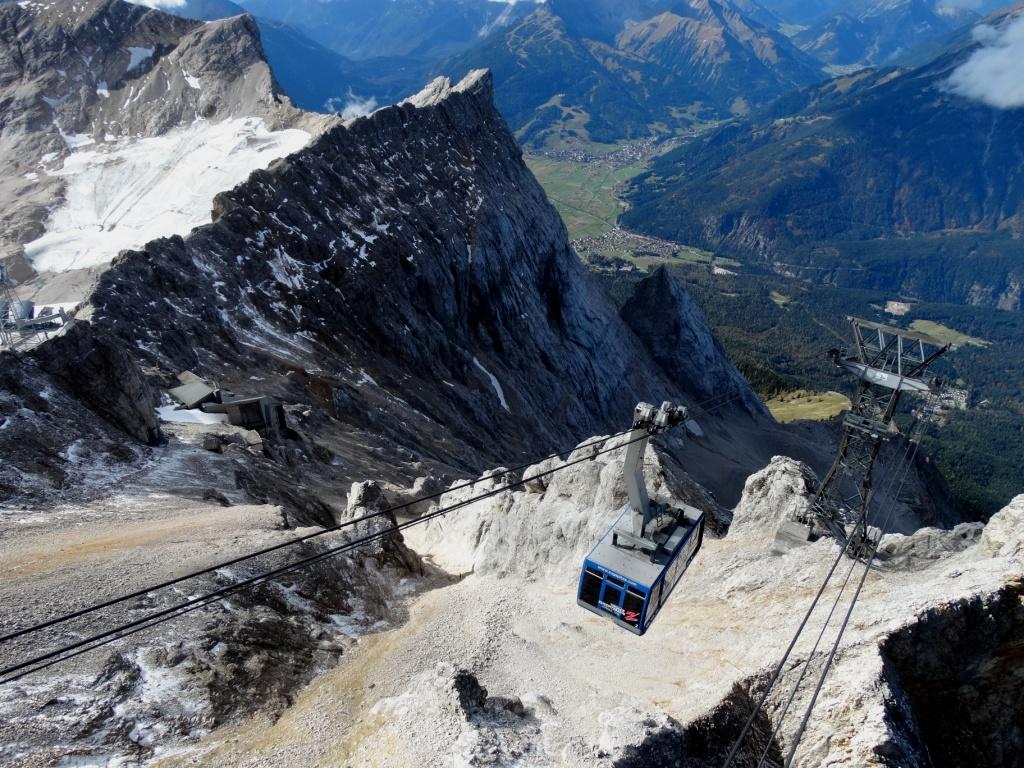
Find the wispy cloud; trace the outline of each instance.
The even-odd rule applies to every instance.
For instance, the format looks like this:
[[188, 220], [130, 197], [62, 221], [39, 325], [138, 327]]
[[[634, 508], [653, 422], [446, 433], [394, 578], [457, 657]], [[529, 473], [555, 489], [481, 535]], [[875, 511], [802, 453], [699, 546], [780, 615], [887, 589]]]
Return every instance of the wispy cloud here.
[[1024, 14], [1015, 19], [1002, 29], [986, 25], [977, 26], [973, 32], [975, 40], [982, 45], [961, 65], [955, 69], [947, 83], [953, 92], [996, 108], [1005, 109], [1024, 107]]
[[180, 9], [186, 7], [186, 0], [135, 0], [139, 4], [156, 9]]
[[377, 109], [378, 105], [376, 98], [372, 97], [363, 98], [355, 95], [350, 89], [344, 100], [338, 97], [330, 98], [325, 105], [328, 111], [334, 113], [340, 113], [345, 120], [366, 115]]

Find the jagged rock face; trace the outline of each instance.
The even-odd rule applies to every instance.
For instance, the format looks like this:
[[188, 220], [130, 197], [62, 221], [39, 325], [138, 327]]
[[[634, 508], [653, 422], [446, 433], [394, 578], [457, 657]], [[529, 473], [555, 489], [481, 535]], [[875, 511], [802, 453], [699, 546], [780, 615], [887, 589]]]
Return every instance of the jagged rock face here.
[[[867, 516], [869, 526], [885, 529], [889, 535], [880, 555], [908, 567], [960, 551], [978, 541], [982, 526], [977, 523], [962, 523], [960, 517], [946, 504], [941, 478], [928, 460], [916, 460], [911, 471], [906, 468], [907, 445], [901, 441], [892, 441], [884, 446], [872, 474], [873, 493]], [[806, 513], [822, 476], [805, 463], [786, 456], [774, 456], [764, 468], [748, 477], [734, 511], [729, 529], [730, 535], [749, 537], [771, 537], [783, 520], [793, 519]], [[859, 478], [839, 475], [838, 481], [851, 499], [856, 497]]]
[[[952, 530], [922, 529], [909, 536], [894, 534], [883, 537], [874, 588], [869, 580], [850, 628], [803, 740], [796, 765], [828, 764], [898, 766], [1015, 765], [1020, 713], [1019, 648], [1024, 639], [1024, 625], [1020, 617], [1021, 529], [1018, 525], [1024, 498], [1019, 497], [993, 518], [991, 531], [975, 523], [958, 525]], [[806, 507], [814, 479], [804, 465], [777, 456], [768, 468], [750, 478], [726, 540], [740, 544], [758, 535], [767, 545], [777, 523], [776, 510], [796, 511]], [[774, 724], [805, 659], [787, 667], [768, 701], [768, 712]], [[809, 703], [809, 686], [801, 689], [781, 730], [781, 743], [788, 748], [803, 708]], [[825, 650], [809, 658], [811, 681], [822, 672]], [[810, 546], [796, 549], [785, 557], [815, 558], [823, 556]], [[743, 567], [734, 566], [729, 578], [735, 588]], [[817, 629], [823, 620], [820, 615], [811, 622]]]
[[903, 696], [900, 702], [911, 718], [912, 728], [927, 761], [921, 764], [941, 768], [969, 765], [1002, 768], [1018, 767], [1024, 747], [1024, 668], [1020, 662], [1024, 642], [1024, 585], [1019, 579], [994, 595], [982, 595], [931, 611], [913, 625], [885, 640], [881, 651], [890, 663], [891, 672]]
[[782, 521], [794, 518], [805, 513], [819, 480], [807, 465], [784, 456], [775, 456], [768, 466], [750, 477], [744, 487], [741, 500], [734, 510], [728, 536], [770, 536]]
[[[524, 470], [521, 478], [529, 480], [521, 490], [505, 491], [409, 531], [410, 546], [418, 552], [430, 554], [432, 561], [449, 572], [512, 575], [532, 579], [546, 579], [559, 584], [572, 584], [579, 576], [579, 564], [593, 545], [621, 513], [627, 500], [622, 478], [624, 450], [606, 451], [624, 443], [625, 438], [587, 441], [564, 459], [552, 459]], [[672, 504], [688, 503], [708, 511], [712, 519], [722, 512], [709, 496], [665, 455], [649, 447], [643, 461], [650, 499]], [[453, 507], [508, 481], [500, 474], [471, 488], [453, 490], [437, 499], [437, 508]]]
[[493, 107], [489, 75], [476, 72], [455, 88], [441, 81], [413, 99], [330, 131], [309, 147], [216, 199], [217, 220], [187, 237], [151, 242], [143, 252], [126, 254], [102, 278], [92, 297], [95, 324], [139, 349], [145, 358], [169, 371], [192, 369], [229, 382], [241, 372], [301, 370], [320, 379], [326, 406], [336, 415], [441, 459], [470, 462], [458, 445], [441, 445], [442, 433], [469, 442], [481, 457], [508, 458], [526, 449], [621, 422], [638, 399], [671, 400], [675, 394], [572, 253], [561, 220], [524, 164], [511, 134]]
[[[756, 694], [737, 685], [721, 703], [685, 727], [672, 719], [666, 724], [659, 724], [652, 720], [645, 721], [645, 725], [661, 727], [649, 727], [642, 741], [624, 749], [620, 758], [613, 763], [612, 768], [648, 768], [652, 766], [686, 766], [690, 768], [717, 768], [724, 764], [734, 743], [756, 706]], [[756, 715], [750, 730], [750, 736], [735, 756], [737, 766], [746, 766], [765, 755], [772, 765], [781, 763], [782, 756], [777, 743], [773, 741], [772, 723], [763, 711]]]
[[[114, 646], [98, 659], [99, 671], [69, 669], [57, 677], [26, 679], [0, 689], [0, 762], [23, 766], [47, 765], [71, 757], [90, 762], [115, 759], [147, 761], [156, 749], [177, 742], [195, 740], [214, 728], [258, 712], [274, 716], [290, 705], [296, 691], [343, 656], [362, 634], [405, 619], [394, 589], [401, 578], [418, 573], [395, 548], [370, 552], [363, 550], [325, 560], [233, 595], [228, 599], [142, 635], [129, 648]], [[204, 593], [345, 543], [354, 534], [340, 531], [242, 564], [190, 583], [189, 589]], [[220, 552], [232, 551], [233, 541], [243, 534], [246, 548], [273, 545], [296, 534], [280, 530], [280, 509], [242, 508], [245, 523], [220, 540]], [[181, 602], [185, 593], [164, 589], [131, 606], [113, 609], [115, 620], [137, 619], [140, 608], [154, 610]], [[5, 666], [39, 649], [31, 640], [5, 645], [1, 657]], [[93, 633], [109, 625], [77, 623], [76, 628]], [[78, 639], [81, 635], [57, 634], [48, 641]], [[4, 632], [15, 626], [4, 618]], [[78, 572], [88, 582], [92, 574]]]
[[157, 435], [153, 392], [122, 345], [95, 340], [85, 324], [60, 341], [55, 350], [74, 353], [71, 358], [36, 354], [20, 358], [9, 352], [0, 353], [0, 452], [5, 458], [0, 471], [0, 499], [42, 500], [54, 492], [76, 486], [101, 484], [110, 481], [142, 457], [140, 447], [124, 439], [126, 432], [143, 444]]
[[32, 355], [42, 369], [56, 378], [66, 391], [88, 404], [90, 408], [138, 442], [155, 444], [161, 435], [154, 411], [159, 397], [139, 368], [128, 349], [114, 339], [97, 335], [89, 322], [78, 322], [66, 333], [54, 339], [48, 344], [34, 351]]
[[391, 502], [377, 483], [372, 481], [366, 481], [352, 484], [344, 514], [338, 516], [335, 525], [345, 525], [361, 518], [374, 516], [370, 519], [345, 527], [352, 535], [380, 537], [361, 548], [359, 552], [373, 554], [392, 562], [397, 563], [410, 572], [423, 572], [423, 566], [418, 556], [406, 546], [401, 533], [383, 535], [396, 526], [396, 520]]
[[622, 308], [622, 318], [644, 343], [654, 358], [674, 383], [695, 401], [706, 401], [716, 398], [727, 398], [753, 415], [771, 418], [767, 409], [729, 360], [721, 344], [713, 334], [696, 302], [663, 266], [638, 284], [632, 296]]
[[1010, 503], [987, 522], [979, 542], [979, 550], [993, 556], [1005, 556], [1012, 557], [1021, 555], [1024, 542], [1021, 537], [1021, 533], [1024, 528], [1024, 495], [1018, 495]]

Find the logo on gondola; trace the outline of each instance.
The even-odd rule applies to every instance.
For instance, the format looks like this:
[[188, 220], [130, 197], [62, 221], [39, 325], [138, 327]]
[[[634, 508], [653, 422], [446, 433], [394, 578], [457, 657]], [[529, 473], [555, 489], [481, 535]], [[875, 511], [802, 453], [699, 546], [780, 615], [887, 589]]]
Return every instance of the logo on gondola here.
[[616, 605], [611, 604], [601, 600], [598, 604], [600, 608], [621, 617], [625, 613], [626, 613], [623, 609]]
[[639, 612], [627, 610], [606, 602], [602, 601], [598, 603], [599, 607], [617, 616], [626, 622], [635, 625], [639, 623]]

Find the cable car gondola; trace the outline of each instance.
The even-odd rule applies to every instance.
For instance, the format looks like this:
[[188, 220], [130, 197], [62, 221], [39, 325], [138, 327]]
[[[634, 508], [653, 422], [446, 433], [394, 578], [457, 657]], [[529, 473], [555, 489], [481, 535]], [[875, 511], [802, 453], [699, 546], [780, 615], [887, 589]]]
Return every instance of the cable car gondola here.
[[577, 601], [579, 605], [638, 635], [644, 634], [680, 579], [702, 544], [705, 520], [704, 513], [690, 506], [673, 507], [648, 500], [643, 474], [643, 458], [650, 436], [683, 422], [687, 419], [687, 410], [664, 402], [660, 408], [642, 402], [636, 407], [623, 471], [629, 499], [616, 521], [606, 532], [584, 561], [578, 586]]

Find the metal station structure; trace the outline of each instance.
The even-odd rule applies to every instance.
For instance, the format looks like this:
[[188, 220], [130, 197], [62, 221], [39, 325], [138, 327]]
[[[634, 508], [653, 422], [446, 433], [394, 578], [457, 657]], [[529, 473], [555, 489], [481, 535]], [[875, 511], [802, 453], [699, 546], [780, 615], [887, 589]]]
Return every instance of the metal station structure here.
[[805, 514], [782, 523], [776, 536], [775, 549], [783, 551], [828, 534], [844, 545], [850, 537], [850, 555], [856, 557], [866, 557], [871, 547], [867, 526], [867, 509], [871, 501], [873, 470], [883, 443], [901, 435], [893, 417], [903, 395], [909, 394], [935, 400], [939, 397], [940, 381], [929, 374], [929, 367], [949, 349], [949, 345], [927, 335], [849, 316], [853, 329], [855, 346], [851, 352], [832, 349], [828, 354], [832, 363], [855, 377], [857, 385], [851, 408], [844, 418], [842, 435], [834, 462], [822, 480]]
[[46, 339], [52, 333], [67, 325], [70, 320], [63, 307], [59, 306], [49, 308], [37, 314], [31, 301], [18, 299], [9, 280], [7, 268], [0, 263], [0, 350], [13, 350], [23, 347], [31, 347]]

